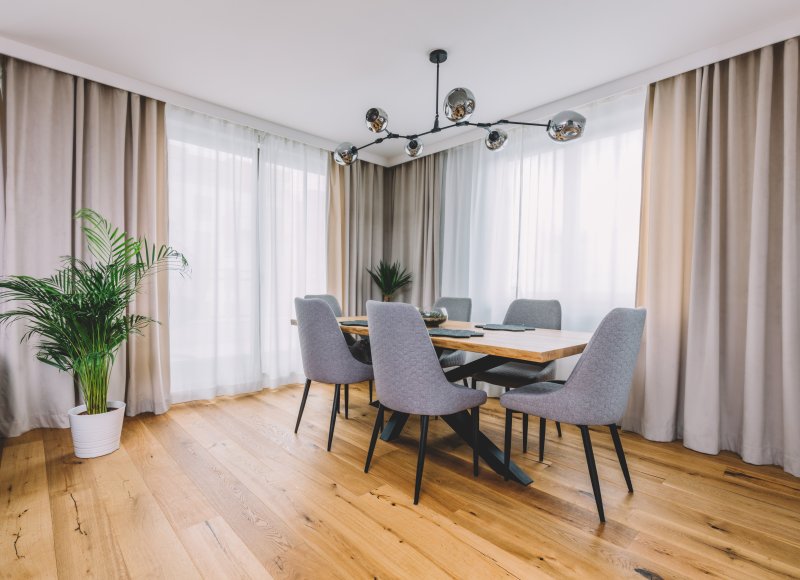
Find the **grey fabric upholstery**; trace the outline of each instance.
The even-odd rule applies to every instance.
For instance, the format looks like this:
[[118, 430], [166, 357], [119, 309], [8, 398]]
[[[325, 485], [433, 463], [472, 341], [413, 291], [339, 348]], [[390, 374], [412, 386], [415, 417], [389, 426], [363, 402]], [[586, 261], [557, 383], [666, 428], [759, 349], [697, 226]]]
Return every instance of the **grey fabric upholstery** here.
[[470, 321], [471, 317], [472, 303], [471, 298], [451, 297], [439, 297], [433, 305], [433, 308], [446, 308], [449, 320], [462, 321]]
[[512, 362], [501, 365], [483, 373], [476, 375], [475, 379], [503, 387], [507, 389], [517, 388], [534, 383], [542, 381], [548, 381], [555, 378], [555, 363], [540, 364], [521, 362]]
[[441, 368], [446, 368], [464, 365], [466, 362], [466, 353], [463, 351], [457, 351], [448, 349], [444, 349], [439, 358]]
[[341, 307], [336, 297], [332, 295], [328, 294], [313, 295], [309, 294], [304, 297], [306, 299], [320, 299], [326, 302], [334, 313], [334, 316], [338, 318], [343, 316]]
[[307, 299], [295, 298], [295, 307], [299, 332], [302, 361], [306, 377], [313, 381], [332, 384], [350, 384], [373, 379], [373, 367], [358, 361], [353, 356], [331, 308], [322, 298]]
[[[336, 297], [332, 295], [328, 294], [313, 295], [309, 294], [304, 297], [306, 299], [320, 299], [326, 302], [334, 313], [334, 316], [338, 318], [343, 316], [341, 307]], [[357, 341], [353, 335], [344, 332], [345, 339], [348, 345], [354, 345]]]
[[507, 310], [503, 323], [507, 324], [530, 325], [538, 328], [555, 329], [561, 329], [562, 310], [559, 300], [549, 300], [517, 299], [510, 304]]
[[[449, 320], [462, 321], [468, 322], [471, 318], [472, 302], [471, 298], [451, 297], [440, 297], [435, 302], [433, 308], [446, 308]], [[466, 362], [466, 353], [463, 351], [445, 349], [441, 354], [439, 358], [441, 367], [446, 368], [464, 365]]]
[[[517, 299], [510, 304], [504, 319], [503, 324], [511, 324], [528, 325], [540, 328], [560, 330], [562, 313], [560, 302], [556, 300]], [[544, 364], [514, 362], [505, 364], [475, 376], [474, 379], [507, 388], [516, 388], [536, 382], [551, 380], [555, 377], [555, 362]]]
[[368, 301], [367, 306], [376, 390], [381, 404], [392, 410], [411, 414], [426, 415], [447, 415], [466, 410], [482, 404], [486, 401], [486, 393], [452, 384], [446, 379], [423, 321], [418, 311], [410, 304]]
[[644, 309], [617, 308], [613, 310], [602, 320], [566, 383], [560, 384], [547, 382], [522, 387], [503, 394], [500, 399], [501, 404], [508, 409], [557, 421], [581, 425], [608, 425], [616, 423], [623, 415], [628, 401], [634, 369], [638, 355], [646, 314]]

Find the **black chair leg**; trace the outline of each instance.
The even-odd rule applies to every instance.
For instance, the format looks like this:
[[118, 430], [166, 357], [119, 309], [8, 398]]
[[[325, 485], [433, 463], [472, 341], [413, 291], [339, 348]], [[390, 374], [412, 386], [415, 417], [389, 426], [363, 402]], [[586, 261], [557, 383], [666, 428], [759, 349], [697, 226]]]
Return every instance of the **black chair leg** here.
[[336, 419], [337, 414], [339, 410], [340, 389], [341, 385], [336, 383], [335, 390], [333, 400], [331, 416], [328, 439], [327, 447], [327, 451], [331, 451], [332, 441]]
[[339, 413], [341, 412], [341, 398], [340, 385], [336, 385], [336, 412]]
[[561, 423], [557, 421], [556, 422], [557, 433], [559, 438], [562, 437]]
[[373, 401], [373, 382], [371, 379], [369, 382], [369, 402], [372, 403]]
[[545, 442], [546, 438], [546, 420], [543, 416], [541, 419], [540, 417], [539, 442], [539, 461], [543, 462]]
[[379, 405], [373, 429], [370, 443], [365, 465], [364, 472], [368, 473], [370, 465], [373, 455], [379, 431], [379, 428], [382, 428], [383, 421], [384, 407], [383, 405]]
[[345, 418], [349, 420], [349, 384], [345, 384], [344, 387], [345, 412]]
[[603, 505], [600, 488], [599, 478], [592, 448], [588, 426], [584, 425], [579, 426], [581, 431], [586, 458], [595, 499], [600, 521], [604, 523], [605, 519]]
[[629, 492], [633, 493], [633, 488], [631, 479], [620, 437], [618, 432], [618, 428], [616, 424], [611, 424], [609, 426], [615, 448]]
[[505, 433], [504, 448], [504, 480], [509, 481], [510, 471], [511, 441], [511, 435], [513, 415], [511, 410], [507, 409], [506, 412]]
[[421, 427], [418, 458], [415, 486], [414, 499], [414, 503], [415, 505], [419, 503], [419, 499], [426, 449], [427, 436], [429, 420], [429, 416], [423, 415], [420, 423]]
[[472, 389], [476, 389], [477, 385], [477, 382], [475, 377], [472, 377], [471, 380], [471, 387]]
[[528, 437], [529, 417], [527, 413], [523, 413], [522, 418], [522, 433], [523, 453], [527, 453], [528, 443]]
[[467, 378], [463, 378], [462, 381], [464, 387], [469, 388], [469, 386]]
[[480, 407], [477, 406], [472, 409], [471, 418], [472, 416], [472, 435], [473, 457], [473, 473], [476, 478], [479, 474], [479, 435], [480, 413]]
[[300, 407], [297, 419], [295, 430], [294, 429], [295, 435], [298, 431], [299, 427], [306, 403], [309, 392], [311, 381], [310, 379], [307, 379], [305, 385]]

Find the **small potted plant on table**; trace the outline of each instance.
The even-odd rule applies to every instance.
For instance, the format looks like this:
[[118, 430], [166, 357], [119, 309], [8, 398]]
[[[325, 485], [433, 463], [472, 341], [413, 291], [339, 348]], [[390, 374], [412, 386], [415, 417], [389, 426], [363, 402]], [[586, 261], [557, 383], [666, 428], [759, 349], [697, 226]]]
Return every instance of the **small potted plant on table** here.
[[402, 267], [399, 261], [392, 263], [381, 260], [376, 268], [367, 270], [372, 279], [381, 291], [384, 302], [389, 302], [395, 293], [412, 282], [412, 276], [406, 269]]
[[156, 320], [128, 312], [128, 306], [139, 291], [144, 280], [155, 273], [169, 269], [185, 272], [188, 266], [185, 256], [166, 245], [157, 246], [142, 238], [134, 238], [116, 228], [94, 211], [83, 208], [74, 217], [81, 220], [90, 253], [94, 259], [92, 263], [73, 257], [63, 257], [63, 266], [48, 278], [35, 278], [28, 276], [10, 276], [0, 280], [0, 303], [12, 303], [10, 310], [0, 313], [0, 324], [21, 321], [27, 325], [23, 341], [38, 338], [36, 358], [41, 361], [69, 373], [77, 380], [85, 403], [67, 411], [76, 455], [83, 458], [105, 455], [118, 449], [125, 406], [124, 402], [107, 400], [110, 372], [119, 349], [132, 334], [142, 334], [143, 329]]

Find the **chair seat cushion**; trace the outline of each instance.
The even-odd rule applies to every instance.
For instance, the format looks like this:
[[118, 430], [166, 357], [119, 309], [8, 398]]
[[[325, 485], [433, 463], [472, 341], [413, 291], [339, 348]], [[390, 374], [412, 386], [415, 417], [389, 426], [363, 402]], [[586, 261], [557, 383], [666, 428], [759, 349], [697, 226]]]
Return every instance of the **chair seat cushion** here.
[[537, 416], [543, 416], [548, 417], [547, 413], [542, 413], [545, 406], [541, 405], [543, 400], [542, 395], [550, 395], [559, 391], [564, 388], [564, 384], [549, 382], [538, 382], [511, 390], [501, 395], [500, 400], [502, 406], [508, 409]]
[[487, 399], [487, 395], [485, 391], [475, 390], [451, 383], [453, 390], [448, 393], [446, 397], [431, 401], [428, 413], [432, 415], [448, 415], [469, 409], [484, 404]]
[[[444, 383], [444, 385], [431, 385], [430, 390], [422, 397], [396, 401], [392, 405], [387, 401], [381, 400], [390, 410], [417, 415], [442, 416], [454, 414], [484, 404], [487, 399], [487, 392], [464, 387], [460, 384]], [[376, 381], [376, 387], [380, 395], [380, 383]]]
[[555, 363], [548, 363], [543, 365], [534, 363], [516, 362], [506, 363], [488, 371], [475, 375], [476, 380], [500, 386], [513, 389], [554, 378], [555, 370]]

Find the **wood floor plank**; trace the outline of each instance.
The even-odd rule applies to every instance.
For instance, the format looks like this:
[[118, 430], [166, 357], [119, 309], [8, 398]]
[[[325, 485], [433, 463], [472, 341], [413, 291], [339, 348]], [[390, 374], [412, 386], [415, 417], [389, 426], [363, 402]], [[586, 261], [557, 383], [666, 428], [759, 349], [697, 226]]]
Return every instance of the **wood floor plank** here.
[[310, 504], [332, 499], [337, 491], [349, 493], [323, 474], [298, 472], [286, 473], [279, 461], [260, 453], [257, 447], [244, 447], [229, 439], [211, 423], [190, 409], [184, 409], [173, 414], [173, 418], [190, 434], [197, 437], [214, 457], [245, 485], [289, 527], [299, 536], [303, 536], [310, 549], [305, 551], [304, 566], [324, 568], [324, 562], [333, 557], [339, 559], [341, 569], [346, 572], [348, 577], [369, 576], [369, 571], [354, 558], [341, 558], [342, 547], [347, 545], [347, 541], [319, 520], [311, 516]]
[[199, 578], [199, 573], [176, 534], [123, 447], [114, 453], [89, 460], [88, 464], [92, 471], [99, 498], [108, 516], [112, 533], [116, 538], [128, 571], [132, 577]]
[[300, 435], [295, 435], [292, 430], [280, 427], [275, 418], [275, 412], [271, 413], [260, 404], [254, 405], [249, 401], [232, 401], [231, 405], [208, 408], [208, 414], [216, 422], [240, 439], [251, 437], [263, 445], [265, 453], [270, 453], [271, 448], [280, 449], [293, 458], [289, 459], [284, 455], [280, 455], [290, 468], [305, 472], [318, 471], [333, 479], [355, 494], [362, 494], [380, 485], [379, 481], [368, 474], [363, 474], [363, 459], [357, 470], [353, 461], [346, 462], [340, 457], [344, 446], [338, 444], [332, 453], [328, 453], [324, 447], [310, 442]]
[[471, 577], [490, 578], [513, 577], [508, 571], [480, 553], [476, 553], [471, 546], [465, 543], [448, 529], [433, 518], [428, 517], [411, 503], [391, 501], [386, 501], [387, 495], [369, 493], [354, 499], [351, 504], [358, 507], [363, 513], [400, 537], [442, 569], [458, 578]]
[[292, 547], [290, 532], [280, 519], [194, 439], [167, 415], [147, 417], [144, 423], [192, 481], [203, 493], [206, 499], [226, 520], [247, 546], [271, 574], [276, 572], [276, 558]]
[[[271, 576], [221, 516], [217, 516], [182, 530], [181, 535], [184, 543], [190, 551], [195, 562], [203, 577], [210, 580], [223, 579], [271, 579]], [[217, 554], [222, 554], [225, 558], [220, 558]]]
[[[538, 429], [531, 429], [529, 454], [521, 453], [521, 421], [513, 424], [514, 460], [535, 479], [529, 487], [507, 482], [484, 465], [478, 478], [472, 476], [471, 449], [441, 421], [431, 421], [420, 505], [412, 504], [420, 421], [412, 417], [400, 438], [391, 442], [379, 441], [369, 475], [362, 470], [375, 413], [363, 385], [352, 386], [350, 420], [339, 415], [332, 452], [326, 450], [331, 388], [314, 384], [299, 433], [293, 431], [303, 386], [297, 385], [249, 395], [174, 406], [167, 415], [126, 418], [121, 449], [106, 457], [83, 461], [74, 457], [68, 430], [36, 430], [6, 441], [0, 452], [0, 500], [3, 510], [0, 564], [1, 577], [44, 577], [369, 578], [510, 577], [525, 578], [602, 577], [653, 578], [800, 578], [800, 480], [773, 466], [750, 466], [728, 452], [713, 457], [687, 450], [678, 443], [657, 444], [630, 433], [621, 434], [636, 492], [628, 494], [607, 428], [591, 430], [607, 521], [599, 523], [579, 431], [565, 424], [561, 439], [548, 423], [545, 462], [537, 461]], [[482, 413], [481, 428], [489, 438], [502, 445], [505, 413], [496, 400], [489, 400]], [[25, 558], [17, 558], [12, 549], [15, 539]]]
[[43, 442], [39, 439], [24, 443], [10, 445], [4, 448], [0, 469], [0, 502], [2, 518], [0, 522], [0, 574], [5, 578], [51, 578], [56, 576], [56, 563], [49, 495], [47, 489], [47, 477]]
[[173, 528], [178, 531], [200, 524], [215, 517], [217, 513], [205, 498], [203, 494], [147, 428], [141, 420], [133, 419], [126, 423], [122, 438], [122, 442], [130, 458]]
[[71, 435], [68, 429], [51, 429], [44, 432], [48, 487], [50, 498], [57, 564], [60, 575], [71, 578], [125, 578], [129, 577], [117, 536], [113, 532], [109, 519], [101, 501], [89, 460], [76, 458], [74, 454]]

